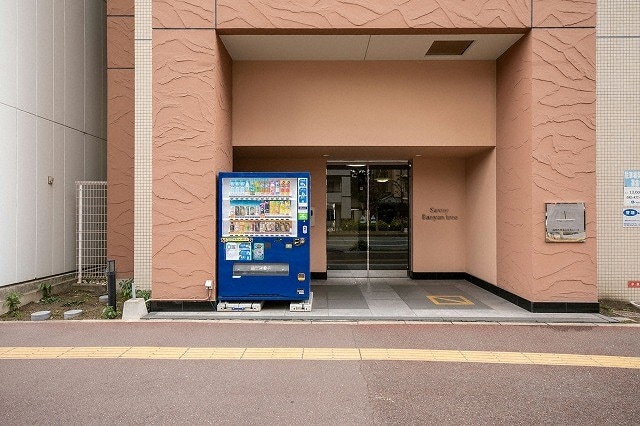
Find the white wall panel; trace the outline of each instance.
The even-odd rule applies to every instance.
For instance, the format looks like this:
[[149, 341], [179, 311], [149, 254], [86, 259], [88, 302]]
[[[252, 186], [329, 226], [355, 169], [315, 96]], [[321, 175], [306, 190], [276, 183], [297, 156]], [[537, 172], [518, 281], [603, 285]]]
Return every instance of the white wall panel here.
[[103, 80], [101, 34], [102, 33], [100, 25], [101, 13], [105, 3], [92, 0], [85, 0], [85, 66], [84, 70], [85, 76], [85, 131], [90, 134], [96, 136], [100, 136], [101, 132], [102, 97], [103, 85]]
[[53, 252], [52, 261], [52, 268], [54, 274], [65, 272], [65, 235], [64, 231], [65, 221], [65, 142], [64, 138], [65, 136], [64, 126], [58, 124], [54, 124], [53, 135], [53, 173], [54, 178], [53, 191], [53, 237], [52, 248]]
[[34, 115], [18, 111], [17, 116], [17, 238], [17, 280], [21, 281], [36, 278], [36, 264], [35, 260], [36, 246], [36, 210], [37, 206], [36, 195], [36, 132], [36, 119]]
[[36, 0], [18, 0], [17, 17], [17, 23], [18, 27], [17, 40], [17, 104], [18, 108], [36, 114], [36, 38]]
[[64, 123], [65, 119], [65, 101], [64, 96], [65, 84], [65, 59], [64, 55], [65, 51], [64, 44], [65, 22], [65, 6], [64, 1], [60, 0], [54, 1], [53, 20], [54, 25], [53, 32], [53, 76], [54, 80], [53, 85], [53, 113], [54, 121], [58, 123]]
[[53, 79], [54, 75], [53, 70], [53, 29], [54, 17], [53, 0], [38, 0], [37, 5], [37, 107], [37, 115], [53, 121]]
[[101, 140], [91, 135], [85, 135], [84, 141], [84, 172], [85, 180], [90, 181], [96, 181], [101, 180], [101, 167], [102, 153]]
[[101, 37], [102, 59], [102, 64], [101, 69], [103, 73], [103, 81], [101, 97], [102, 96], [101, 130], [100, 137], [106, 141], [107, 136], [106, 135], [107, 121], [106, 117], [107, 105], [107, 51], [106, 46], [107, 38], [106, 17], [107, 15], [106, 6], [101, 9], [101, 20], [102, 26]]
[[0, 0], [0, 35], [0, 102], [12, 106], [17, 106], [16, 90], [17, 76], [17, 67], [16, 63], [17, 51], [17, 0]]
[[101, 161], [100, 180], [105, 181], [107, 180], [106, 169], [107, 169], [106, 165], [107, 157], [107, 141], [102, 139], [99, 141], [101, 145]]
[[64, 196], [65, 228], [64, 232], [65, 236], [65, 270], [74, 270], [76, 266], [76, 253], [75, 249], [76, 233], [76, 196], [75, 181], [84, 180], [84, 135], [80, 132], [69, 128], [65, 128], [65, 163]]
[[42, 118], [37, 118], [37, 144], [36, 175], [37, 209], [36, 215], [37, 227], [37, 233], [36, 272], [38, 277], [52, 275], [52, 260], [53, 222], [53, 185], [48, 185], [48, 176], [53, 176], [53, 149], [54, 145], [53, 138], [53, 122]]
[[77, 130], [84, 130], [84, 23], [84, 0], [65, 0], [65, 31], [64, 35], [65, 45], [64, 61], [65, 65], [64, 75], [65, 93], [65, 124]]
[[0, 204], [0, 286], [12, 283], [17, 281], [16, 266], [17, 253], [16, 244], [17, 198], [17, 109], [0, 104], [0, 153], [0, 193], [2, 198]]
[[[74, 270], [76, 266], [76, 204], [75, 181], [85, 179], [85, 171], [92, 180], [106, 179], [106, 70], [106, 2], [101, 0], [0, 0], [0, 196], [0, 286], [17, 282]], [[48, 185], [47, 176], [54, 176], [53, 185]]]

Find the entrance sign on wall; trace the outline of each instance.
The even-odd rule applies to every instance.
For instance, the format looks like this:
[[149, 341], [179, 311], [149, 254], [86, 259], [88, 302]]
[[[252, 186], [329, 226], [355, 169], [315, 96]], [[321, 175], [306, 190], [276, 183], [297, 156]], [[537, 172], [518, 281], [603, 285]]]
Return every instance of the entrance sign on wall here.
[[625, 170], [624, 173], [624, 207], [640, 207], [640, 170]]
[[546, 203], [546, 236], [545, 240], [548, 242], [583, 242], [586, 240], [585, 219], [585, 203]]
[[623, 209], [623, 227], [640, 227], [640, 208], [633, 208], [627, 207]]
[[622, 211], [623, 227], [640, 227], [640, 170], [624, 170], [624, 207]]

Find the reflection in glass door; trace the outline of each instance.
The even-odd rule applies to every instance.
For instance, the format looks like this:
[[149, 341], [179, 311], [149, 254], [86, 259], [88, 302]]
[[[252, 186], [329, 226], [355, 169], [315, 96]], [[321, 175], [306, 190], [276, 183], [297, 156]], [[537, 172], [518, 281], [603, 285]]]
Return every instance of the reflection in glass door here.
[[409, 167], [407, 163], [388, 165], [380, 164], [351, 163], [347, 164], [329, 164], [327, 168], [327, 265], [328, 271], [351, 271], [351, 276], [374, 276], [373, 271], [386, 271], [385, 276], [393, 275], [393, 271], [398, 271], [397, 276], [405, 276], [408, 269], [409, 237]]

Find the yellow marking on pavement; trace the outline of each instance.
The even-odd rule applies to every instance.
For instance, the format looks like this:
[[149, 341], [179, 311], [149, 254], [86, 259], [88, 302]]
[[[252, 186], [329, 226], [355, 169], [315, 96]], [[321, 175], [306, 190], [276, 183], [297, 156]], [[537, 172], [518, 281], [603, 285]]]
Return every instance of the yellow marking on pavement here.
[[267, 359], [302, 359], [304, 348], [247, 348], [242, 356], [242, 359], [250, 360]]
[[430, 301], [437, 305], [475, 305], [470, 300], [462, 296], [458, 295], [452, 296], [426, 296]]
[[395, 348], [263, 348], [214, 347], [206, 348], [172, 347], [134, 347], [0, 347], [0, 360], [71, 359], [138, 359], [161, 360], [308, 360], [331, 361], [395, 361], [472, 363], [590, 367], [640, 369], [640, 357], [576, 354], [513, 352], [415, 349]]
[[361, 360], [360, 350], [356, 348], [304, 348], [303, 353], [303, 359], [308, 360]]

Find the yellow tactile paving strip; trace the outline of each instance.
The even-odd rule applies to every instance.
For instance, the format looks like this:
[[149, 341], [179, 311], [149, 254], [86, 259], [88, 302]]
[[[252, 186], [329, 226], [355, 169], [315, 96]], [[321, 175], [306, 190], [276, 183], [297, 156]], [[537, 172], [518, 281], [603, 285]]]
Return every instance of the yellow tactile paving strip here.
[[640, 357], [544, 353], [475, 351], [412, 349], [360, 348], [232, 348], [222, 347], [200, 348], [176, 347], [0, 347], [0, 359], [153, 359], [182, 360], [312, 360], [399, 361], [482, 363], [530, 365], [553, 365], [622, 368], [640, 369]]

